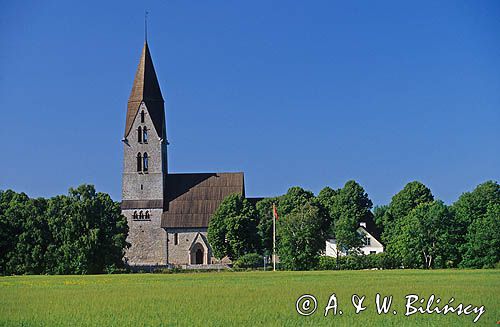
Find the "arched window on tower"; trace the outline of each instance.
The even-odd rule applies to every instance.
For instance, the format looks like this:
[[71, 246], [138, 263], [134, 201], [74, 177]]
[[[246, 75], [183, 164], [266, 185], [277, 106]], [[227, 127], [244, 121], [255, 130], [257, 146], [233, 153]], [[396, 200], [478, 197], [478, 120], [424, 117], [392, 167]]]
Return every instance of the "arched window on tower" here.
[[148, 170], [148, 154], [145, 152], [143, 155], [143, 172], [147, 172]]
[[143, 142], [146, 143], [148, 142], [148, 134], [147, 127], [144, 127], [143, 130]]
[[137, 171], [140, 172], [142, 171], [142, 158], [141, 153], [138, 153], [137, 156]]
[[138, 142], [141, 143], [142, 143], [143, 138], [142, 140], [143, 132], [141, 126], [139, 126], [137, 132], [138, 132], [137, 136], [138, 138]]
[[134, 211], [133, 216], [133, 220], [137, 220], [138, 218], [138, 216], [137, 211]]
[[141, 114], [141, 123], [144, 123], [145, 121], [145, 115], [144, 111], [141, 111], [140, 116]]
[[148, 220], [150, 219], [150, 215], [149, 211], [146, 211], [145, 215], [145, 219]]
[[139, 213], [139, 219], [142, 220], [144, 219], [144, 215], [142, 209]]

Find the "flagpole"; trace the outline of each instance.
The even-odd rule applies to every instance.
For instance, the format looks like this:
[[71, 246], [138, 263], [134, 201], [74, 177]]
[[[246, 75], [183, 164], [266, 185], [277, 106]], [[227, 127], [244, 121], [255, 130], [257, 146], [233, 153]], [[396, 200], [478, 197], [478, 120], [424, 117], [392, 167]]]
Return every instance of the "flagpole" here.
[[277, 270], [276, 269], [276, 227], [275, 204], [273, 204], [273, 271]]

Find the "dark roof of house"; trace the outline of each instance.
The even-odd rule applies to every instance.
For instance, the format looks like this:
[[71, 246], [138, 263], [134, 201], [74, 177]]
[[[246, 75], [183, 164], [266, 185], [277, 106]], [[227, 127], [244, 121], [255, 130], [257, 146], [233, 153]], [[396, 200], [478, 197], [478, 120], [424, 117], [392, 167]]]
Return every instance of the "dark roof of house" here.
[[129, 97], [127, 114], [126, 118], [125, 137], [129, 134], [141, 103], [144, 102], [157, 132], [160, 137], [165, 137], [165, 122], [164, 101], [155, 71], [147, 42], [145, 42], [137, 69], [132, 89]]
[[246, 197], [247, 200], [253, 205], [255, 205], [260, 201], [266, 198], [262, 197]]
[[238, 173], [207, 173], [167, 174], [166, 179], [165, 210], [162, 215], [161, 228], [207, 228], [211, 217], [226, 196], [236, 193], [244, 196], [244, 174], [240, 172]]
[[378, 240], [380, 243], [381, 239], [380, 231], [377, 227], [372, 216], [369, 218], [365, 219], [361, 222], [364, 222], [366, 225], [365, 230]]

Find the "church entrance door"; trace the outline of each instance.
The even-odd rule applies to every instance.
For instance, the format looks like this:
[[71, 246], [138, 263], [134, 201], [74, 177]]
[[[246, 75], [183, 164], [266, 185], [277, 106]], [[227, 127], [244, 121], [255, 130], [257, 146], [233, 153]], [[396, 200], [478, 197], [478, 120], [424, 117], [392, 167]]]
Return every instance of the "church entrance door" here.
[[203, 259], [204, 253], [203, 249], [197, 249], [195, 256], [195, 263], [198, 264], [203, 264]]
[[191, 248], [190, 253], [190, 264], [205, 264], [206, 262], [205, 255], [206, 257], [206, 251], [204, 247], [199, 243], [197, 243]]

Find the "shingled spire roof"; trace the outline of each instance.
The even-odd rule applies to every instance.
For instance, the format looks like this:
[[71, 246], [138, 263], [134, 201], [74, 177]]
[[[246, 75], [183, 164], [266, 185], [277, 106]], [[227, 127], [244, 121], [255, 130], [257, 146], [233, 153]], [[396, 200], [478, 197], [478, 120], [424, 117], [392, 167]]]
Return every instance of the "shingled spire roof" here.
[[128, 107], [126, 119], [125, 134], [125, 138], [129, 133], [141, 103], [144, 102], [157, 132], [160, 137], [165, 138], [165, 123], [164, 102], [151, 57], [148, 45], [146, 40], [144, 45], [132, 88], [128, 102]]

